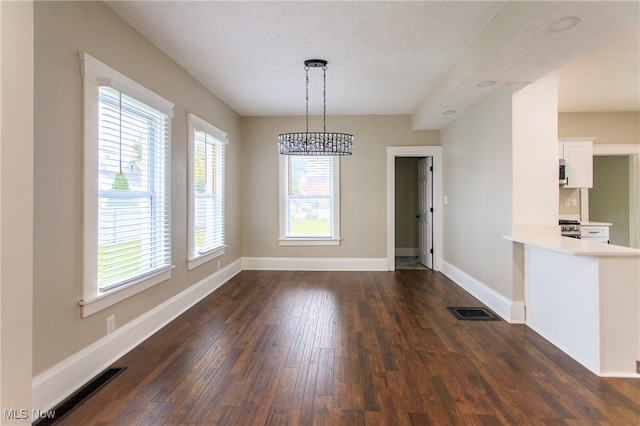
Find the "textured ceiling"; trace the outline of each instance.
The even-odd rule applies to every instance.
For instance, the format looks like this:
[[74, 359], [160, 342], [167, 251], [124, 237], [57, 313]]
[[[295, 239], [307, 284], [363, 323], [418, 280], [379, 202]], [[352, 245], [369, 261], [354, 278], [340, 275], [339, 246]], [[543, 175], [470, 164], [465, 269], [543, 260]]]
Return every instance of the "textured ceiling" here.
[[627, 30], [616, 35], [609, 40], [560, 68], [559, 110], [563, 112], [606, 111], [640, 111], [640, 23], [637, 22]]
[[[327, 114], [332, 115], [365, 114], [411, 114], [416, 129], [440, 129], [457, 115], [441, 115], [446, 110], [462, 112], [493, 91], [510, 84], [534, 81], [609, 39], [617, 43], [619, 54], [635, 52], [635, 69], [620, 66], [617, 82], [637, 82], [639, 4], [635, 2], [498, 2], [472, 1], [346, 2], [295, 1], [281, 2], [206, 2], [164, 2], [106, 2], [117, 13], [242, 116], [299, 115], [304, 113], [304, 59], [321, 58], [329, 61], [327, 73]], [[322, 70], [310, 69], [310, 108], [312, 114], [321, 113]], [[549, 32], [548, 25], [563, 16], [578, 16], [581, 21], [578, 26], [560, 33]], [[571, 108], [580, 108], [578, 78], [566, 77], [571, 64], [561, 72], [561, 82], [569, 80], [573, 82]], [[635, 89], [623, 88], [612, 92], [626, 94], [625, 110], [634, 102], [628, 94]], [[490, 88], [477, 88], [476, 83], [492, 79], [498, 83]], [[618, 101], [608, 99], [606, 107], [615, 109]], [[584, 71], [584, 65], [577, 64], [572, 72]], [[626, 61], [633, 65], [633, 57]], [[625, 30], [624, 37], [617, 34]]]

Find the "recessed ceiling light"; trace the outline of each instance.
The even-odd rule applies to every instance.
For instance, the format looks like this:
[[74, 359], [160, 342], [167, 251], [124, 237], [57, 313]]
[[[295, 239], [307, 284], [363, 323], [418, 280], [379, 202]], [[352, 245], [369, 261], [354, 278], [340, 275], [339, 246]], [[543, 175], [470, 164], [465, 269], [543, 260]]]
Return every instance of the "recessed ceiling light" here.
[[476, 86], [479, 87], [488, 87], [493, 85], [497, 82], [494, 81], [489, 80], [478, 82]]
[[454, 110], [447, 110], [442, 113], [442, 115], [452, 115], [456, 113], [456, 111]]
[[579, 18], [575, 17], [566, 17], [556, 21], [549, 26], [549, 30], [557, 32], [566, 30], [573, 27], [579, 23]]

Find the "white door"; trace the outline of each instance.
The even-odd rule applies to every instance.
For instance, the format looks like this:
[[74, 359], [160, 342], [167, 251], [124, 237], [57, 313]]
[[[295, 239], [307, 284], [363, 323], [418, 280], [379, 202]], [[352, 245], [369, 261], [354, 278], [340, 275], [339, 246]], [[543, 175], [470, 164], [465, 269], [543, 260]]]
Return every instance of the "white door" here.
[[433, 210], [432, 163], [432, 157], [428, 157], [418, 161], [418, 222], [419, 241], [418, 248], [419, 262], [432, 269], [433, 265]]

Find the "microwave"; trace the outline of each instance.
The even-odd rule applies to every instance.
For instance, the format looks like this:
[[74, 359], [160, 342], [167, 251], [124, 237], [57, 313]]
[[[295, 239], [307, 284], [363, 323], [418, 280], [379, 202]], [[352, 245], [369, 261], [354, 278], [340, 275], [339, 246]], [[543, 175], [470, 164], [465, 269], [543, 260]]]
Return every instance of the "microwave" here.
[[568, 184], [568, 178], [566, 175], [566, 165], [565, 160], [561, 159], [559, 161], [559, 186], [563, 186]]

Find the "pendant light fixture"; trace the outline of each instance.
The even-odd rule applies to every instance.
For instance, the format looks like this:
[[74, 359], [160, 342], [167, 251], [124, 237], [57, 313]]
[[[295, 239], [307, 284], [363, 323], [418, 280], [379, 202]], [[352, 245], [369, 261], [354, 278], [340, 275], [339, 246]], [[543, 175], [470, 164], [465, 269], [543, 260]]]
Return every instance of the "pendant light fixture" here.
[[[353, 135], [344, 133], [326, 132], [326, 77], [327, 61], [320, 59], [310, 59], [304, 61], [306, 76], [306, 132], [286, 133], [280, 134], [278, 138], [279, 144], [279, 153], [285, 155], [312, 155], [319, 156], [352, 155]], [[309, 68], [323, 68], [324, 81], [323, 90], [323, 132], [309, 132]]]

